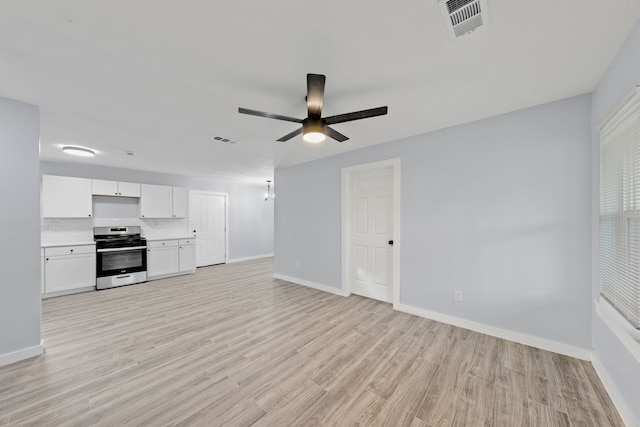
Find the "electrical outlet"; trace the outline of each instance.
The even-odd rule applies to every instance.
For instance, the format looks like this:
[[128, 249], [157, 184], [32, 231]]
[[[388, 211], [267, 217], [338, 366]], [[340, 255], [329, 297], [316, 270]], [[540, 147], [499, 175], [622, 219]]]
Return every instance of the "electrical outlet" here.
[[462, 291], [460, 290], [455, 290], [454, 293], [454, 300], [459, 302], [463, 300], [462, 293]]

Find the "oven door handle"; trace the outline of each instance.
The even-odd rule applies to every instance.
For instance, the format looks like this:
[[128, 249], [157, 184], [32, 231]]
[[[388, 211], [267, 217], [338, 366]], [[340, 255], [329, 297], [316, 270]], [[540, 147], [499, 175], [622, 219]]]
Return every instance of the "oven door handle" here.
[[117, 248], [97, 249], [98, 254], [99, 253], [109, 252], [126, 251], [130, 251], [135, 250], [146, 249], [146, 246], [138, 246], [134, 247], [129, 247]]

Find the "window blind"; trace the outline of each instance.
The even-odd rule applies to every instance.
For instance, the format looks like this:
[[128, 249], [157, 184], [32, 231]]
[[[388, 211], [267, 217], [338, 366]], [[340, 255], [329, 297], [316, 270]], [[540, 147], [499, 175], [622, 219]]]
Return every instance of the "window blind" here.
[[640, 328], [640, 91], [638, 87], [621, 104], [600, 128], [600, 294], [611, 304], [636, 328]]

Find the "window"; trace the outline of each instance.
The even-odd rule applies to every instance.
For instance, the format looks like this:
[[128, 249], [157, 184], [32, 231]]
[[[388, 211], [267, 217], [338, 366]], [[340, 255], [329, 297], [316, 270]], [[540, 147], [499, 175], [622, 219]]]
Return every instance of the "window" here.
[[640, 328], [640, 87], [629, 95], [600, 128], [600, 294], [636, 328]]

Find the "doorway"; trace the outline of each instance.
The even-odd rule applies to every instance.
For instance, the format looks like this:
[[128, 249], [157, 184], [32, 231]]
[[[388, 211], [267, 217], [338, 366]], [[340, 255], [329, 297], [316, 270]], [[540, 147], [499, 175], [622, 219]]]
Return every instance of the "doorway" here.
[[342, 288], [347, 294], [352, 293], [397, 305], [399, 300], [400, 226], [400, 158], [356, 166], [342, 169]]
[[190, 198], [190, 218], [189, 223], [191, 232], [195, 238], [196, 242], [196, 267], [211, 265], [225, 263], [228, 243], [227, 240], [227, 196], [221, 194], [198, 191], [191, 191]]

